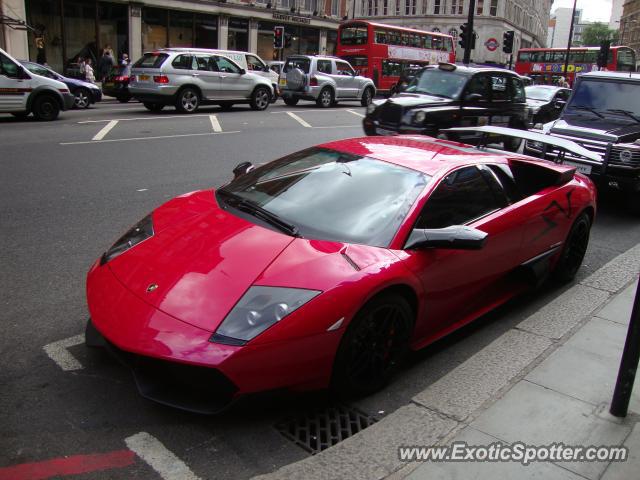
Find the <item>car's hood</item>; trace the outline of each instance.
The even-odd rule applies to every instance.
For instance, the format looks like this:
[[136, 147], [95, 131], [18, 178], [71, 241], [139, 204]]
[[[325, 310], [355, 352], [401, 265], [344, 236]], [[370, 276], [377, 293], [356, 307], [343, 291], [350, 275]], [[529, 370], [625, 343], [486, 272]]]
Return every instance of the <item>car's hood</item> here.
[[574, 136], [607, 142], [630, 142], [640, 138], [640, 123], [631, 123], [631, 119], [627, 120], [623, 120], [609, 116], [604, 119], [597, 118], [594, 114], [592, 118], [588, 113], [585, 115], [566, 115], [552, 124], [551, 133], [570, 136]]
[[439, 97], [421, 94], [404, 93], [400, 93], [388, 99], [388, 102], [404, 107], [402, 108], [414, 108], [438, 106], [450, 104], [453, 100]]
[[72, 86], [82, 87], [90, 89], [98, 89], [100, 88], [96, 85], [92, 83], [68, 77], [62, 77], [62, 81], [68, 85], [74, 85]]

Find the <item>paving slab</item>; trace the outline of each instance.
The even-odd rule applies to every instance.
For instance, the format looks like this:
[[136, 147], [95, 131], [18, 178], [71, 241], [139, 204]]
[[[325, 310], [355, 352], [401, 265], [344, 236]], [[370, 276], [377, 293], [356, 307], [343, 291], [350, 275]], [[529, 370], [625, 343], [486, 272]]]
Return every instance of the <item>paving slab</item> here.
[[551, 345], [551, 340], [530, 333], [512, 329], [507, 332], [413, 398], [413, 401], [460, 421], [464, 420], [487, 400], [494, 395]]
[[627, 480], [636, 479], [639, 477], [640, 465], [640, 425], [638, 422], [634, 427], [629, 437], [625, 440], [624, 444], [629, 450], [629, 456], [625, 462], [612, 462], [607, 468], [601, 480]]
[[[479, 416], [471, 425], [480, 431], [510, 443], [518, 441], [531, 445], [547, 445], [561, 442], [566, 445], [588, 446], [593, 445], [620, 445], [631, 431], [631, 425], [610, 422], [596, 415], [594, 405], [523, 380]], [[607, 463], [593, 462], [561, 462], [562, 467], [592, 480], [598, 480], [607, 466]]]
[[590, 320], [565, 343], [565, 345], [595, 353], [599, 355], [615, 359], [619, 361], [625, 342], [628, 327], [612, 321], [595, 317]]
[[623, 288], [633, 280], [638, 278], [638, 273], [640, 270], [640, 244], [620, 255], [581, 282], [581, 284], [613, 293], [617, 292]]
[[634, 282], [616, 296], [609, 302], [596, 314], [598, 317], [622, 324], [628, 325], [630, 320], [635, 294], [637, 287], [637, 282]]

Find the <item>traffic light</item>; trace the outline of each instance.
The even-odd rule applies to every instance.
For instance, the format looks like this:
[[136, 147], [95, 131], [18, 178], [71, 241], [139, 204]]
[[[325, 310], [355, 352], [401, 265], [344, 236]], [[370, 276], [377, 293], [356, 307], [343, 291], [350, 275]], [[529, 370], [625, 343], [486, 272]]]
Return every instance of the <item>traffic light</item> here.
[[477, 35], [475, 31], [475, 29], [472, 33], [471, 31], [471, 50], [474, 50], [476, 46], [476, 41]]
[[465, 24], [460, 25], [460, 32], [459, 36], [460, 38], [458, 42], [458, 43], [463, 50], [467, 48], [467, 41], [468, 35], [467, 28], [468, 30], [468, 26], [465, 22]]
[[293, 38], [292, 34], [290, 34], [286, 33], [284, 37], [284, 47], [286, 48], [290, 48], [292, 43], [292, 38]]
[[609, 40], [605, 40], [601, 42], [600, 47], [597, 58], [597, 66], [601, 69], [605, 67], [608, 63], [608, 59], [610, 51], [610, 46], [611, 42]]
[[284, 47], [284, 40], [285, 34], [284, 27], [282, 26], [277, 26], [275, 27], [274, 28], [274, 36], [273, 45], [275, 49], [280, 49]]
[[502, 49], [504, 53], [508, 53], [509, 54], [513, 53], [513, 47], [514, 41], [515, 31], [511, 30], [503, 32], [503, 44]]

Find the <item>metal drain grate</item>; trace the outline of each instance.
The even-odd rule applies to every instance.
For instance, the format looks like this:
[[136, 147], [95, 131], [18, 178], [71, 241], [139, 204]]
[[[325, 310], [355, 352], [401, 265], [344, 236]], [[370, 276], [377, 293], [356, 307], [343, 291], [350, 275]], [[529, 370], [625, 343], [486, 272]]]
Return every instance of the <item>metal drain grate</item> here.
[[378, 420], [353, 407], [341, 405], [334, 405], [316, 409], [285, 418], [275, 425], [276, 429], [285, 437], [312, 454], [318, 453], [365, 429]]

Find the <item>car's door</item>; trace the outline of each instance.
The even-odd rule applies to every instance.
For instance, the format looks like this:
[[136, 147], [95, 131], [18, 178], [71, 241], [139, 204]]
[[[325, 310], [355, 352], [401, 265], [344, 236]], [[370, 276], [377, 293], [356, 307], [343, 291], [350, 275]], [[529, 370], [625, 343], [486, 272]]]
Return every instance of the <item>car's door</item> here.
[[16, 111], [23, 111], [26, 107], [26, 100], [31, 90], [31, 85], [32, 81], [27, 73], [25, 78], [21, 78], [19, 66], [5, 55], [0, 52], [0, 111], [7, 112]]
[[467, 166], [453, 171], [440, 181], [425, 203], [414, 228], [442, 228], [453, 225], [466, 224], [489, 234], [484, 247], [480, 250], [421, 249], [405, 251], [407, 267], [419, 277], [425, 292], [426, 317], [416, 325], [416, 338], [432, 338], [454, 327], [480, 311], [491, 306], [509, 291], [507, 276], [518, 264], [523, 233], [522, 224], [518, 219], [517, 207], [511, 205], [501, 185], [487, 167]]
[[254, 83], [250, 76], [242, 73], [242, 69], [236, 64], [229, 59], [223, 56], [216, 56], [217, 65], [220, 73], [221, 91], [223, 98], [234, 99], [244, 99], [248, 98], [252, 91]]
[[358, 93], [358, 84], [355, 72], [349, 63], [336, 59], [335, 64], [336, 71], [334, 76], [333, 76], [338, 87], [337, 98], [355, 98]]
[[[468, 80], [461, 97], [461, 118], [459, 126], [482, 126], [490, 124], [491, 103], [490, 100], [490, 75], [483, 73], [474, 75]], [[471, 132], [470, 134], [460, 135], [459, 141], [469, 141], [479, 136]]]
[[512, 95], [510, 89], [510, 75], [499, 73], [493, 73], [489, 75], [490, 81], [490, 89], [491, 97], [489, 114], [490, 116], [489, 124], [497, 126], [506, 127], [510, 126], [512, 117], [515, 113], [511, 99]]
[[193, 56], [193, 64], [192, 68], [196, 68], [191, 72], [193, 83], [199, 87], [203, 93], [204, 97], [209, 100], [222, 99], [220, 73], [218, 70], [216, 59], [214, 56], [205, 54], [197, 54]]

